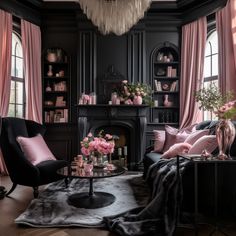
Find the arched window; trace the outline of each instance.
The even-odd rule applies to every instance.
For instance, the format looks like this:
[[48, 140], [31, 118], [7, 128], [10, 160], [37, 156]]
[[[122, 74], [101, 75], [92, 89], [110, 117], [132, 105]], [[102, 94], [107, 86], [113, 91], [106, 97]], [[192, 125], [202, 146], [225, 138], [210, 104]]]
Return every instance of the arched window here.
[[[207, 40], [205, 52], [204, 69], [204, 81], [203, 85], [204, 87], [208, 87], [211, 83], [215, 83], [215, 84], [218, 88], [218, 39], [217, 32], [215, 29], [209, 33]], [[212, 113], [208, 111], [204, 111], [203, 116], [203, 120], [212, 120], [216, 119], [216, 118], [213, 113]]]
[[25, 113], [25, 92], [23, 66], [23, 60], [22, 45], [20, 37], [16, 32], [13, 32], [12, 37], [12, 50], [11, 79], [11, 85], [10, 102], [9, 107], [8, 116], [19, 117], [24, 117]]

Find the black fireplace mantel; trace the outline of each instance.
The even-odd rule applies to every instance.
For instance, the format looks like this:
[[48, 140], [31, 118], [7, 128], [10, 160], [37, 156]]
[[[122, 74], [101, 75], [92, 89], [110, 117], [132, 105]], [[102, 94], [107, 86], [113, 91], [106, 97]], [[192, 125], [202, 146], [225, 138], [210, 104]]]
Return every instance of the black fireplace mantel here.
[[145, 135], [147, 120], [146, 115], [147, 117], [148, 105], [113, 105], [99, 104], [97, 105], [77, 105], [78, 123], [78, 145], [79, 151], [81, 146], [80, 145], [80, 141], [90, 132], [94, 133], [97, 128], [105, 126], [118, 126], [126, 128], [128, 130], [130, 137], [130, 144], [128, 154], [128, 169], [134, 170], [139, 162], [143, 159], [144, 151], [146, 140], [145, 141], [146, 136]]

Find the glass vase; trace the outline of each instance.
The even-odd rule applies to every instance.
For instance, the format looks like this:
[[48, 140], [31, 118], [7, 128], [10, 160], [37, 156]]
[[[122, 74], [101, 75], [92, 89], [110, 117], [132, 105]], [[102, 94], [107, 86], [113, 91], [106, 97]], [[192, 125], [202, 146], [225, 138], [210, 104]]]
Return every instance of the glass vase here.
[[232, 159], [230, 155], [230, 152], [231, 146], [234, 140], [236, 132], [235, 131], [235, 127], [231, 120], [227, 119], [224, 119], [220, 120], [216, 128], [216, 137], [219, 149], [219, 153], [217, 157], [217, 159], [224, 160], [228, 159]]

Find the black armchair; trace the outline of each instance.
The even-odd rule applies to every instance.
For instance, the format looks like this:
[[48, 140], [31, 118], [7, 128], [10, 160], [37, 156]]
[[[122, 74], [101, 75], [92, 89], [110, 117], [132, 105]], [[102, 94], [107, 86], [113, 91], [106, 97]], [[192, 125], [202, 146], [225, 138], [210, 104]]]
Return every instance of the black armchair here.
[[[0, 144], [6, 166], [8, 170], [10, 178], [13, 183], [12, 187], [5, 196], [7, 196], [13, 192], [17, 185], [17, 184], [26, 186], [33, 187], [34, 191], [34, 197], [38, 197], [38, 186], [50, 183], [58, 180], [64, 178], [57, 174], [57, 170], [68, 165], [67, 161], [63, 160], [50, 160], [44, 161], [34, 166], [25, 156], [16, 140], [17, 136], [29, 137], [33, 137], [40, 133], [43, 136], [46, 130], [44, 126], [36, 122], [19, 118], [7, 117], [2, 118], [2, 130], [0, 138]], [[67, 179], [65, 182], [67, 183]]]

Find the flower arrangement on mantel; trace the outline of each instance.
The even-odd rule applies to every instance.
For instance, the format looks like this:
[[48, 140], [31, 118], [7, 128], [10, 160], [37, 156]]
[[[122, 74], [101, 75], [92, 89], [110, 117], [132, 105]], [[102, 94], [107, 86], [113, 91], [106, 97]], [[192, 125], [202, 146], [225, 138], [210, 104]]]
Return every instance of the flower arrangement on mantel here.
[[222, 95], [215, 83], [211, 83], [208, 88], [203, 88], [196, 92], [195, 97], [196, 97], [196, 101], [200, 103], [200, 109], [212, 112], [220, 119], [231, 119], [235, 117], [236, 115], [236, 100], [232, 100], [233, 96], [233, 92], [231, 91], [228, 92], [224, 95]]
[[139, 105], [143, 104], [152, 105], [152, 100], [151, 93], [152, 95], [152, 90], [150, 86], [146, 84], [137, 83], [137, 84], [130, 83], [129, 84], [127, 80], [123, 80], [121, 83], [120, 87], [115, 90], [114, 92], [116, 92], [119, 98], [121, 103], [130, 105], [134, 104], [135, 105]]
[[116, 138], [109, 134], [104, 134], [104, 130], [100, 131], [97, 137], [93, 136], [92, 133], [89, 133], [81, 142], [81, 152], [84, 156], [88, 157], [92, 155], [96, 156], [101, 155], [103, 156], [104, 155], [112, 154], [114, 151], [115, 144], [114, 139]]

